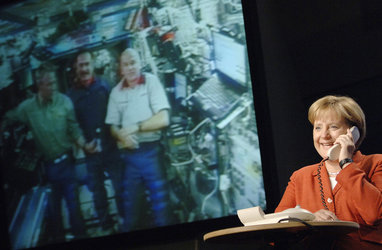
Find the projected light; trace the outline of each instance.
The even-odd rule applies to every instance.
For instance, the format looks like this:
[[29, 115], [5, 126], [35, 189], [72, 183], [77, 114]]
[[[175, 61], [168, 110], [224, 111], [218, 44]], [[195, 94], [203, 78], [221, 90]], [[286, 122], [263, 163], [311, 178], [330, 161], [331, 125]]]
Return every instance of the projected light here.
[[[241, 1], [198, 0], [194, 2], [178, 0], [165, 1], [111, 0], [66, 1], [50, 0], [41, 1], [25, 0], [15, 4], [1, 5], [0, 14], [0, 76], [0, 118], [5, 119], [21, 102], [36, 95], [36, 70], [41, 64], [49, 63], [55, 66], [58, 82], [58, 91], [66, 95], [75, 85], [74, 59], [79, 51], [88, 50], [94, 53], [94, 73], [105, 81], [111, 90], [121, 79], [119, 67], [119, 55], [128, 47], [134, 48], [139, 54], [143, 71], [157, 76], [164, 88], [171, 106], [170, 115], [171, 124], [161, 131], [161, 162], [165, 171], [165, 181], [169, 195], [167, 204], [171, 219], [160, 229], [168, 229], [174, 233], [180, 232], [179, 228], [236, 215], [238, 209], [256, 206], [266, 209], [266, 196], [264, 187], [263, 166], [253, 96], [252, 80], [250, 74]], [[2, 173], [2, 185], [5, 195], [3, 199], [7, 223], [8, 237], [13, 248], [29, 248], [73, 241], [67, 203], [61, 205], [63, 230], [61, 240], [50, 241], [47, 226], [47, 206], [51, 191], [45, 180], [44, 165], [46, 161], [35, 145], [36, 136], [28, 123], [18, 122], [4, 127], [0, 142]], [[97, 205], [86, 182], [88, 173], [84, 156], [77, 152], [75, 162], [79, 204], [87, 235], [85, 239], [122, 235], [148, 234], [143, 237], [148, 240], [156, 235], [147, 232], [158, 228], [154, 218], [150, 193], [143, 183], [136, 191], [140, 199], [136, 201], [136, 213], [133, 217], [138, 221], [129, 232], [121, 231], [122, 210], [118, 205], [119, 196], [113, 185], [112, 166], [105, 166], [103, 183], [107, 193], [108, 213], [113, 219], [113, 230], [105, 231], [97, 225], [101, 219], [97, 213]]]

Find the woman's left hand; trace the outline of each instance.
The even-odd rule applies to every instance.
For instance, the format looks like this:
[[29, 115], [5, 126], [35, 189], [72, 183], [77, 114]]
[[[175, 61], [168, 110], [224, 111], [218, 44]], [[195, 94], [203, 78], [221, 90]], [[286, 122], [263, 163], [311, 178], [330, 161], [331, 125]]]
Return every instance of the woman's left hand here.
[[330, 211], [325, 209], [321, 209], [314, 213], [315, 217], [314, 221], [333, 221], [338, 220], [338, 219], [334, 213]]

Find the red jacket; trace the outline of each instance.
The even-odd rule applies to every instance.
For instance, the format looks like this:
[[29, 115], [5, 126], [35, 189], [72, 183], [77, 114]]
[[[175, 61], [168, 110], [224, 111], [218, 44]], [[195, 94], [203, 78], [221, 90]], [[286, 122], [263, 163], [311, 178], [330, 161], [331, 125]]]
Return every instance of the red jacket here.
[[[356, 222], [361, 226], [357, 233], [350, 234], [353, 240], [367, 244], [367, 242], [379, 243], [382, 249], [382, 154], [368, 155], [364, 155], [357, 151], [353, 158], [354, 162], [350, 164], [336, 176], [337, 184], [332, 191], [326, 167], [322, 166], [321, 175], [324, 195], [326, 203], [330, 211], [334, 212], [338, 219], [345, 221], [352, 221]], [[300, 169], [294, 172], [291, 177], [285, 192], [276, 210], [278, 212], [299, 205], [313, 213], [324, 208], [321, 200], [319, 183], [317, 173], [318, 164], [314, 164]]]

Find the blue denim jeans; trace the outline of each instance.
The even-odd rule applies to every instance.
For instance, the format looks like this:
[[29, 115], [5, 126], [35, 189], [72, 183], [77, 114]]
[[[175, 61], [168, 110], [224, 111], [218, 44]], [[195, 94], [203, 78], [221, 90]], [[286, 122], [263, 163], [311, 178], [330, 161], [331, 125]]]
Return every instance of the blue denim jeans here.
[[108, 206], [109, 208], [108, 201], [107, 192], [104, 184], [105, 178], [104, 172], [105, 168], [104, 163], [101, 152], [96, 154], [86, 156], [87, 174], [85, 179], [85, 183], [89, 189], [92, 193], [92, 196], [99, 221], [99, 224], [102, 228], [107, 229], [113, 226], [113, 221], [111, 216], [108, 212]]
[[124, 165], [125, 165], [123, 160], [122, 160], [120, 152], [117, 150], [112, 150], [103, 154], [103, 158], [104, 166], [106, 166], [106, 170], [112, 183], [115, 195], [115, 200], [118, 211], [119, 216], [123, 219], [123, 211], [124, 211], [122, 198], [123, 188], [123, 181]]
[[45, 172], [48, 183], [51, 188], [51, 192], [48, 204], [48, 227], [49, 233], [55, 237], [63, 237], [64, 234], [62, 222], [63, 218], [61, 212], [61, 202], [63, 198], [66, 202], [69, 215], [69, 220], [72, 232], [75, 237], [78, 238], [84, 237], [86, 234], [82, 216], [79, 204], [77, 184], [75, 176], [74, 162], [72, 158], [69, 157], [59, 163], [49, 162], [45, 162]]
[[166, 187], [165, 174], [161, 168], [160, 159], [160, 148], [158, 142], [154, 142], [150, 143], [141, 143], [139, 149], [123, 151], [122, 157], [125, 163], [125, 167], [123, 183], [123, 198], [124, 214], [123, 231], [129, 231], [134, 229], [135, 223], [134, 218], [140, 217], [134, 211], [141, 212], [135, 207], [141, 195], [137, 193], [138, 187], [142, 184], [149, 191], [149, 195], [154, 222], [154, 226], [162, 226], [167, 225], [168, 217], [167, 213], [168, 203], [168, 191]]

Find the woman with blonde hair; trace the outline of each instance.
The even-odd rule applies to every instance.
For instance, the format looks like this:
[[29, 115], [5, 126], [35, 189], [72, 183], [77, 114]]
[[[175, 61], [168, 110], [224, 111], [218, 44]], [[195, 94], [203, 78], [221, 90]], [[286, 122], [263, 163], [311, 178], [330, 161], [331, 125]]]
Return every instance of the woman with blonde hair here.
[[[311, 211], [315, 216], [315, 221], [333, 221], [337, 220], [357, 222], [360, 226], [358, 232], [352, 233], [335, 240], [331, 248], [336, 249], [382, 249], [382, 154], [363, 155], [358, 149], [366, 135], [366, 128], [365, 115], [361, 108], [352, 98], [344, 96], [333, 96], [329, 95], [319, 99], [309, 107], [308, 118], [313, 127], [313, 143], [316, 150], [322, 158], [322, 162], [301, 168], [293, 173], [283, 196], [275, 212], [279, 212], [299, 205], [304, 209]], [[336, 144], [340, 145], [338, 159], [328, 158], [328, 150]], [[360, 137], [356, 142], [351, 131], [353, 126], [358, 127]]]

